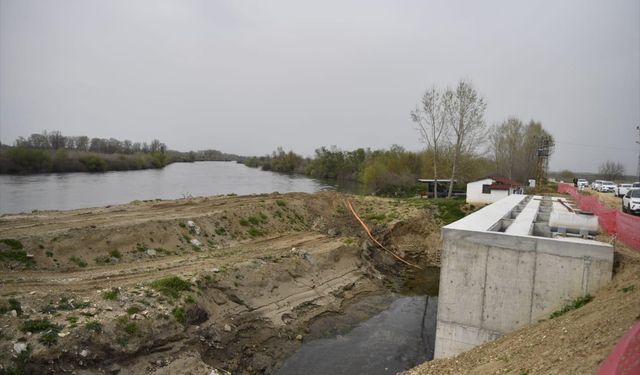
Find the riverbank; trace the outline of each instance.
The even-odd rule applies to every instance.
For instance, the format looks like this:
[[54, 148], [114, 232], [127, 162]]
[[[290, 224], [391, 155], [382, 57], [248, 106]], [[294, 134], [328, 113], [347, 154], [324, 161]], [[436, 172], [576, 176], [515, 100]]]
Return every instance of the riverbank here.
[[175, 162], [186, 161], [170, 153], [160, 152], [138, 153], [129, 154], [115, 153], [108, 154], [92, 152], [61, 149], [55, 150], [18, 147], [7, 147], [0, 150], [0, 174], [11, 174], [20, 175], [42, 173], [102, 172], [153, 169], [158, 169]]
[[0, 318], [3, 327], [0, 348], [1, 365], [41, 373], [58, 373], [62, 371], [161, 374], [173, 372], [203, 372], [216, 368], [238, 373], [272, 372], [305, 341], [310, 325], [323, 317], [340, 314], [355, 301], [384, 293], [405, 282], [407, 269], [370, 244], [343, 203], [350, 198], [378, 237], [408, 260], [423, 264], [437, 264], [439, 229], [431, 213], [410, 201], [341, 195], [337, 193], [296, 194], [235, 197], [217, 197], [131, 203], [127, 205], [69, 211], [54, 211], [23, 215], [4, 215], [0, 221], [0, 238], [10, 240], [2, 242], [1, 303], [6, 312]]

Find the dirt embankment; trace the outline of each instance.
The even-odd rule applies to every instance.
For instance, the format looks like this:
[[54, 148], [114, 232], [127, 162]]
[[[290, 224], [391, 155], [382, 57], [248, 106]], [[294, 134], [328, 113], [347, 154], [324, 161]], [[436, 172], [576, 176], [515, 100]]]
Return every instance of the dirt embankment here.
[[[239, 373], [269, 373], [303, 341], [310, 322], [328, 314], [339, 314], [345, 306], [361, 297], [385, 291], [384, 284], [393, 285], [404, 268], [387, 255], [373, 248], [344, 206], [345, 196], [334, 193], [202, 198], [172, 201], [135, 202], [127, 205], [60, 212], [40, 212], [28, 215], [5, 215], [0, 218], [0, 239], [11, 239], [0, 243], [0, 310], [0, 358], [1, 372], [18, 371], [26, 373], [131, 373], [135, 374], [208, 373], [214, 368]], [[372, 226], [374, 234], [407, 259], [419, 263], [438, 263], [439, 229], [428, 212], [404, 201], [364, 197], [350, 197], [363, 218]]]

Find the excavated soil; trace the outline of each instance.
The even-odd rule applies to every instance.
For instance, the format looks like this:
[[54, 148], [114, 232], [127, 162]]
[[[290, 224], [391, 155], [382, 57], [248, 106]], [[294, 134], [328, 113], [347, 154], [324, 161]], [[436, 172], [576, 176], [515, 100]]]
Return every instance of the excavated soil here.
[[[322, 317], [341, 314], [348, 306], [367, 296], [388, 293], [388, 288], [401, 284], [411, 271], [371, 244], [343, 202], [349, 198], [378, 239], [406, 259], [419, 264], [438, 264], [439, 228], [428, 211], [401, 200], [347, 196], [336, 193], [296, 194], [237, 197], [215, 197], [177, 200], [135, 202], [125, 205], [67, 211], [36, 212], [28, 215], [4, 215], [0, 217], [0, 238], [20, 241], [24, 257], [0, 257], [0, 306], [7, 312], [0, 316], [0, 373], [16, 371], [35, 373], [208, 374], [214, 369], [236, 373], [272, 373], [305, 339], [310, 325]], [[0, 242], [0, 252], [15, 254], [15, 241]], [[41, 330], [33, 327], [34, 321], [53, 323]]]

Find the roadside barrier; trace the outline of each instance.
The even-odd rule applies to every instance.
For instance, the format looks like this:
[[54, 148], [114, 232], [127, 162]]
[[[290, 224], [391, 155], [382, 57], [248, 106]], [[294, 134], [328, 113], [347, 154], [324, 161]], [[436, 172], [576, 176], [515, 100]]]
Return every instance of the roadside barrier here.
[[609, 355], [602, 364], [599, 369], [597, 375], [627, 375], [640, 374], [640, 322], [634, 325], [618, 342]]
[[558, 185], [558, 192], [571, 195], [575, 199], [576, 203], [581, 210], [592, 212], [598, 216], [598, 220], [600, 225], [608, 234], [616, 236], [617, 239], [635, 250], [640, 251], [640, 218], [632, 215], [621, 212], [620, 210], [607, 208], [595, 196], [583, 195], [571, 184], [562, 183]]

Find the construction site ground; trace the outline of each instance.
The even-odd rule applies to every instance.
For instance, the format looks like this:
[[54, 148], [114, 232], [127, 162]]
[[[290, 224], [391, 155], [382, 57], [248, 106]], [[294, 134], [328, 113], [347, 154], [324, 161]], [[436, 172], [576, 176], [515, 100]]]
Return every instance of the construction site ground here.
[[[345, 199], [350, 199], [377, 239], [404, 259], [420, 265], [440, 265], [440, 227], [434, 207], [415, 199], [388, 199], [327, 193], [309, 194], [295, 193], [237, 197], [219, 197], [139, 202], [109, 207], [0, 216], [0, 305], [0, 373], [208, 374], [214, 369], [235, 373], [271, 373], [307, 339], [309, 326], [326, 316], [339, 316], [352, 304], [367, 297], [384, 294], [412, 277], [413, 270], [373, 244], [345, 206]], [[584, 306], [554, 319], [546, 319], [451, 359], [430, 361], [408, 372], [414, 374], [593, 374], [620, 337], [640, 318], [640, 254], [616, 243], [616, 260], [613, 281]]]

